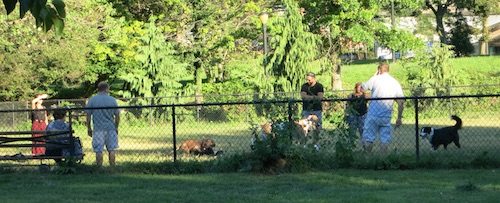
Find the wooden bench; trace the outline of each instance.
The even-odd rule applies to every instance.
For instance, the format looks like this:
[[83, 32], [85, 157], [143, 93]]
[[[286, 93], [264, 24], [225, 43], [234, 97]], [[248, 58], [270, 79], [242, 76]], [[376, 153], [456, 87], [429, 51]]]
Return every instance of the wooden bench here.
[[[69, 143], [65, 144], [61, 143], [55, 143], [51, 142], [50, 145], [57, 145], [63, 149], [69, 149], [70, 155], [71, 158], [79, 163], [83, 158], [84, 154], [75, 155], [75, 139], [76, 139], [73, 135], [74, 131], [20, 131], [0, 132], [0, 148], [23, 148], [42, 147], [46, 147], [50, 144], [46, 141], [68, 140], [69, 139]], [[58, 159], [65, 160], [69, 157], [61, 155], [62, 156], [39, 155], [23, 155], [22, 153], [18, 153], [13, 155], [6, 155], [0, 156], [0, 160], [24, 161], [29, 160], [39, 160]], [[64, 138], [54, 137], [62, 134], [70, 134], [69, 138]], [[32, 134], [41, 134], [42, 136], [37, 137], [33, 137]], [[44, 142], [46, 143], [35, 143], [33, 142]]]

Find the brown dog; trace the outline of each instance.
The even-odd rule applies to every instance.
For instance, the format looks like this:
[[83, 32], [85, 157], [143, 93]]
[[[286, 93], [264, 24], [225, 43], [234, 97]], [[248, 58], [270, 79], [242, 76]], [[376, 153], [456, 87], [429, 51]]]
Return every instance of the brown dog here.
[[185, 152], [184, 153], [188, 154], [201, 155], [214, 155], [213, 147], [217, 146], [216, 145], [213, 139], [201, 139], [199, 140], [186, 140], [181, 144], [177, 150], [181, 150]]

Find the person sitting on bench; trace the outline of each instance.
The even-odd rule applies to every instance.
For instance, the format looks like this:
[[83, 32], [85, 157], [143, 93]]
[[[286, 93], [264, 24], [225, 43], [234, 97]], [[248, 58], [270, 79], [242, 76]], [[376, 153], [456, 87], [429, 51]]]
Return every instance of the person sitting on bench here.
[[[46, 143], [47, 143], [45, 156], [63, 156], [65, 157], [70, 156], [69, 148], [65, 148], [62, 144], [69, 144], [70, 138], [70, 134], [64, 133], [66, 134], [62, 134], [48, 137]], [[52, 131], [71, 131], [70, 125], [65, 122], [66, 116], [66, 111], [62, 110], [55, 110], [53, 114], [54, 121], [48, 124], [46, 130], [49, 134], [51, 130]], [[55, 160], [58, 164], [62, 162], [62, 158], [57, 158], [53, 160]]]

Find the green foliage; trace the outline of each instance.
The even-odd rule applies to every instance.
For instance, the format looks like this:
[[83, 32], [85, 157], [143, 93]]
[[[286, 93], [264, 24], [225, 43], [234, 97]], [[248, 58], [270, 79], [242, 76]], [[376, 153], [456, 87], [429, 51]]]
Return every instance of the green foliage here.
[[147, 31], [143, 27], [144, 23], [137, 21], [129, 22], [122, 18], [113, 18], [114, 12], [111, 8], [103, 5], [97, 5], [101, 14], [104, 18], [95, 20], [99, 27], [101, 27], [99, 34], [94, 37], [97, 41], [91, 45], [92, 50], [89, 54], [88, 64], [84, 80], [85, 82], [85, 96], [91, 96], [94, 92], [97, 83], [101, 81], [106, 81], [111, 84], [122, 76], [141, 66], [136, 59], [137, 51], [142, 44], [139, 38], [145, 35]]
[[42, 27], [44, 31], [48, 31], [54, 26], [56, 34], [61, 35], [63, 31], [64, 27], [64, 18], [66, 17], [65, 4], [63, 0], [51, 0], [49, 5], [46, 0], [4, 0], [3, 2], [8, 15], [13, 12], [15, 8], [17, 3], [19, 2], [19, 12], [20, 18], [24, 18], [27, 11], [30, 11], [35, 19], [36, 23], [36, 27]]
[[[68, 9], [72, 10], [72, 15], [67, 16], [64, 21], [68, 23], [65, 27], [64, 35], [58, 36], [51, 32], [45, 33], [33, 26], [33, 19], [29, 18], [19, 21], [14, 21], [7, 19], [2, 19], [0, 26], [0, 33], [3, 37], [0, 41], [0, 43], [4, 49], [0, 50], [0, 59], [2, 62], [0, 69], [6, 74], [1, 76], [0, 95], [0, 100], [22, 100], [32, 98], [35, 93], [40, 92], [46, 92], [52, 95], [56, 96], [66, 88], [73, 88], [78, 87], [89, 79], [85, 76], [91, 49], [97, 40], [96, 37], [99, 31], [97, 28], [93, 29], [82, 22], [90, 22], [95, 23], [94, 19], [105, 14], [97, 12], [102, 9], [101, 5], [89, 4], [90, 0], [87, 0], [68, 5]], [[95, 13], [88, 13], [89, 10], [95, 10]], [[74, 99], [79, 96], [72, 95]]]
[[455, 53], [456, 56], [468, 56], [474, 52], [474, 48], [470, 40], [473, 33], [473, 31], [471, 27], [467, 24], [467, 19], [461, 14], [456, 14], [455, 21], [450, 23], [452, 28], [450, 31], [450, 44], [454, 46], [453, 49]]
[[413, 34], [415, 33], [411, 33], [402, 29], [396, 28], [391, 28], [381, 27], [377, 32], [377, 41], [381, 46], [386, 47], [392, 50], [400, 51], [401, 54], [407, 51], [423, 49], [425, 46], [424, 41]]
[[60, 174], [73, 174], [77, 173], [77, 169], [79, 165], [81, 160], [75, 157], [66, 157], [63, 162], [59, 163], [57, 168], [55, 171], [55, 173]]
[[[403, 64], [407, 73], [406, 86], [412, 87], [410, 95], [419, 96], [445, 96], [451, 94], [449, 87], [455, 85], [465, 82], [466, 78], [460, 76], [464, 75], [457, 73], [459, 72], [450, 66], [450, 59], [453, 55], [453, 51], [451, 51], [451, 46], [442, 44], [434, 44], [430, 51], [430, 54], [424, 49], [417, 51], [416, 57], [412, 60]], [[434, 104], [439, 105], [438, 100], [420, 100], [420, 109], [423, 110], [429, 108]]]
[[272, 135], [261, 135], [260, 128], [256, 127], [252, 128], [252, 151], [248, 156], [240, 171], [244, 171], [266, 173], [275, 173], [295, 171], [299, 171], [303, 172], [311, 169], [311, 162], [308, 161], [308, 157], [313, 156], [311, 153], [312, 148], [304, 149], [301, 144], [297, 145], [299, 139], [295, 135], [295, 122], [283, 122], [279, 120], [275, 123], [281, 123], [279, 127], [277, 125], [272, 128]]
[[337, 140], [334, 146], [335, 150], [335, 159], [340, 167], [347, 167], [351, 166], [351, 165], [354, 160], [354, 151], [356, 148], [356, 143], [359, 143], [358, 139], [361, 139], [356, 136], [356, 132], [350, 131], [346, 122], [343, 114], [337, 114], [329, 121], [335, 124], [334, 130], [333, 130], [332, 134], [337, 136]]
[[142, 45], [139, 48], [136, 58], [139, 63], [142, 67], [130, 70], [132, 71], [119, 76], [128, 84], [129, 88], [125, 91], [120, 93], [126, 98], [135, 97], [175, 96], [182, 93], [182, 84], [178, 81], [186, 76], [185, 65], [177, 62], [174, 56], [175, 52], [174, 52], [171, 44], [167, 43], [161, 29], [155, 25], [156, 18], [151, 18], [149, 23], [145, 25], [146, 32], [144, 36], [138, 37]]
[[[429, 54], [425, 49], [418, 50], [414, 60], [404, 64], [407, 72], [407, 85], [413, 87], [412, 95], [444, 95], [448, 92], [442, 88], [444, 87], [451, 86], [462, 83], [462, 80], [453, 68], [451, 68], [449, 63], [450, 59], [453, 55], [453, 53], [450, 46], [442, 44], [434, 44]], [[428, 87], [435, 87], [433, 89]]]
[[[51, 94], [58, 94], [57, 90], [64, 86], [71, 86], [75, 84], [79, 84], [81, 78], [84, 73], [84, 53], [80, 53], [69, 51], [73, 48], [81, 46], [69, 39], [63, 38], [56, 38], [51, 34], [40, 36], [36, 30], [32, 29], [25, 29], [14, 27], [11, 31], [7, 31], [2, 33], [6, 40], [13, 40], [7, 44], [7, 50], [1, 51], [4, 55], [2, 64], [0, 68], [6, 75], [1, 76], [3, 81], [0, 85], [2, 90], [0, 96], [4, 99], [11, 100], [15, 100], [19, 98], [31, 98], [33, 94], [39, 91], [47, 92]], [[60, 45], [52, 48], [51, 44]], [[21, 40], [26, 37], [32, 40]]]
[[[122, 69], [119, 74], [114, 74], [120, 79], [124, 81], [124, 89], [117, 93], [125, 98], [138, 98], [130, 101], [130, 104], [137, 105], [146, 105], [172, 103], [179, 101], [175, 96], [191, 93], [185, 90], [180, 82], [181, 79], [187, 76], [186, 65], [179, 62], [176, 58], [172, 43], [167, 42], [163, 33], [163, 28], [156, 26], [157, 18], [153, 16], [148, 24], [143, 24], [137, 21], [129, 27], [123, 28], [136, 36], [135, 40], [124, 39], [123, 44], [125, 47], [124, 53], [129, 53], [132, 58], [124, 61], [125, 58], [118, 57], [122, 64], [134, 65], [138, 66], [130, 66], [127, 71]], [[152, 117], [155, 119], [164, 119], [165, 115], [162, 109], [152, 111], [149, 109], [143, 109], [143, 113], [135, 114], [138, 118], [143, 117]], [[131, 42], [136, 44], [132, 46], [126, 44]], [[138, 49], [137, 51], [131, 51], [134, 47]], [[133, 121], [132, 116], [129, 121]]]
[[341, 71], [340, 56], [344, 53], [349, 51], [357, 45], [361, 43], [368, 48], [372, 46], [378, 37], [376, 31], [386, 27], [383, 23], [373, 20], [379, 12], [382, 5], [377, 1], [372, 0], [366, 1], [349, 0], [340, 2], [333, 3], [329, 1], [315, 0], [309, 1], [300, 1], [301, 7], [305, 8], [306, 13], [304, 16], [303, 23], [309, 25], [310, 31], [321, 37], [321, 42], [318, 47], [321, 54], [316, 57], [322, 58], [323, 64], [320, 72], [329, 72], [332, 76], [332, 89], [342, 89], [341, 78]]
[[298, 4], [292, 0], [287, 0], [283, 2], [286, 9], [284, 16], [277, 16], [270, 24], [270, 29], [272, 37], [270, 43], [274, 50], [268, 58], [263, 59], [270, 62], [266, 64], [266, 71], [270, 71], [269, 75], [273, 78], [261, 77], [263, 81], [259, 84], [267, 84], [261, 88], [261, 91], [267, 92], [282, 91], [288, 92], [293, 91], [297, 91], [303, 83], [306, 73], [312, 71], [311, 63], [317, 55], [318, 36], [310, 32], [308, 26], [302, 23], [303, 19], [300, 13]]
[[[440, 37], [441, 43], [448, 44], [447, 32], [444, 27], [444, 18], [446, 17], [451, 18], [450, 12], [453, 10], [449, 8], [455, 8], [454, 10], [462, 11], [465, 10], [472, 12], [484, 19], [488, 17], [494, 10], [498, 11], [499, 6], [498, 1], [494, 1], [480, 0], [476, 1], [454, 0], [449, 0], [445, 2], [438, 0], [426, 0], [425, 5], [428, 9], [432, 11], [435, 16], [437, 33]], [[482, 28], [482, 34], [488, 37], [488, 32], [486, 28]], [[454, 16], [455, 18], [458, 16]]]
[[424, 3], [425, 0], [382, 0], [381, 2], [382, 6], [386, 13], [386, 15], [390, 15], [391, 13], [391, 1], [394, 5], [394, 15], [397, 17], [403, 17], [420, 15], [422, 12], [422, 7]]

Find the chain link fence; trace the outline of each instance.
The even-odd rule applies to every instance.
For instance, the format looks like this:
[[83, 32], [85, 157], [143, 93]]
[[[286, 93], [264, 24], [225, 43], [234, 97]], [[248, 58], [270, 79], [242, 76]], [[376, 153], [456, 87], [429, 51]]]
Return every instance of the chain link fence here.
[[[253, 129], [266, 122], [296, 120], [300, 118], [301, 103], [298, 92], [268, 95], [226, 95], [226, 98], [205, 96], [203, 103], [196, 103], [194, 98], [166, 98], [149, 98], [120, 99], [121, 122], [119, 130], [119, 144], [117, 164], [129, 163], [133, 164], [171, 162], [194, 158], [174, 150], [185, 140], [211, 138], [217, 143], [213, 150], [223, 150], [225, 155], [251, 152], [251, 141]], [[409, 157], [408, 161], [427, 159], [439, 156], [451, 159], [476, 159], [481, 156], [499, 154], [500, 138], [500, 103], [498, 91], [492, 86], [490, 91], [496, 94], [480, 95], [433, 96], [419, 96], [405, 97], [405, 108], [402, 127], [393, 129], [393, 140], [389, 146], [389, 153], [396, 156]], [[323, 130], [320, 134], [318, 153], [334, 157], [336, 143], [346, 127], [343, 116], [347, 95], [352, 91], [325, 92], [323, 119]], [[68, 120], [72, 125], [75, 136], [80, 138], [86, 155], [83, 164], [95, 164], [94, 154], [91, 148], [91, 139], [87, 134], [84, 110], [85, 100], [47, 100], [44, 104], [49, 114], [56, 108], [67, 108], [71, 116]], [[450, 115], [458, 115], [463, 121], [463, 128], [459, 130], [461, 150], [452, 144], [445, 150], [441, 147], [435, 152], [424, 139], [419, 137], [420, 128], [426, 126], [437, 128], [454, 125], [454, 121], [450, 119]], [[2, 132], [27, 131], [31, 129], [30, 110], [27, 103], [0, 103], [0, 137]], [[19, 154], [31, 155], [31, 148], [3, 148], [0, 143], [0, 156]], [[405, 90], [405, 94], [414, 94], [417, 90]], [[378, 151], [379, 140], [375, 142], [374, 153]], [[232, 102], [215, 102], [218, 100], [232, 100]], [[354, 150], [362, 150], [361, 146], [357, 145]], [[442, 88], [448, 93], [456, 91]]]

